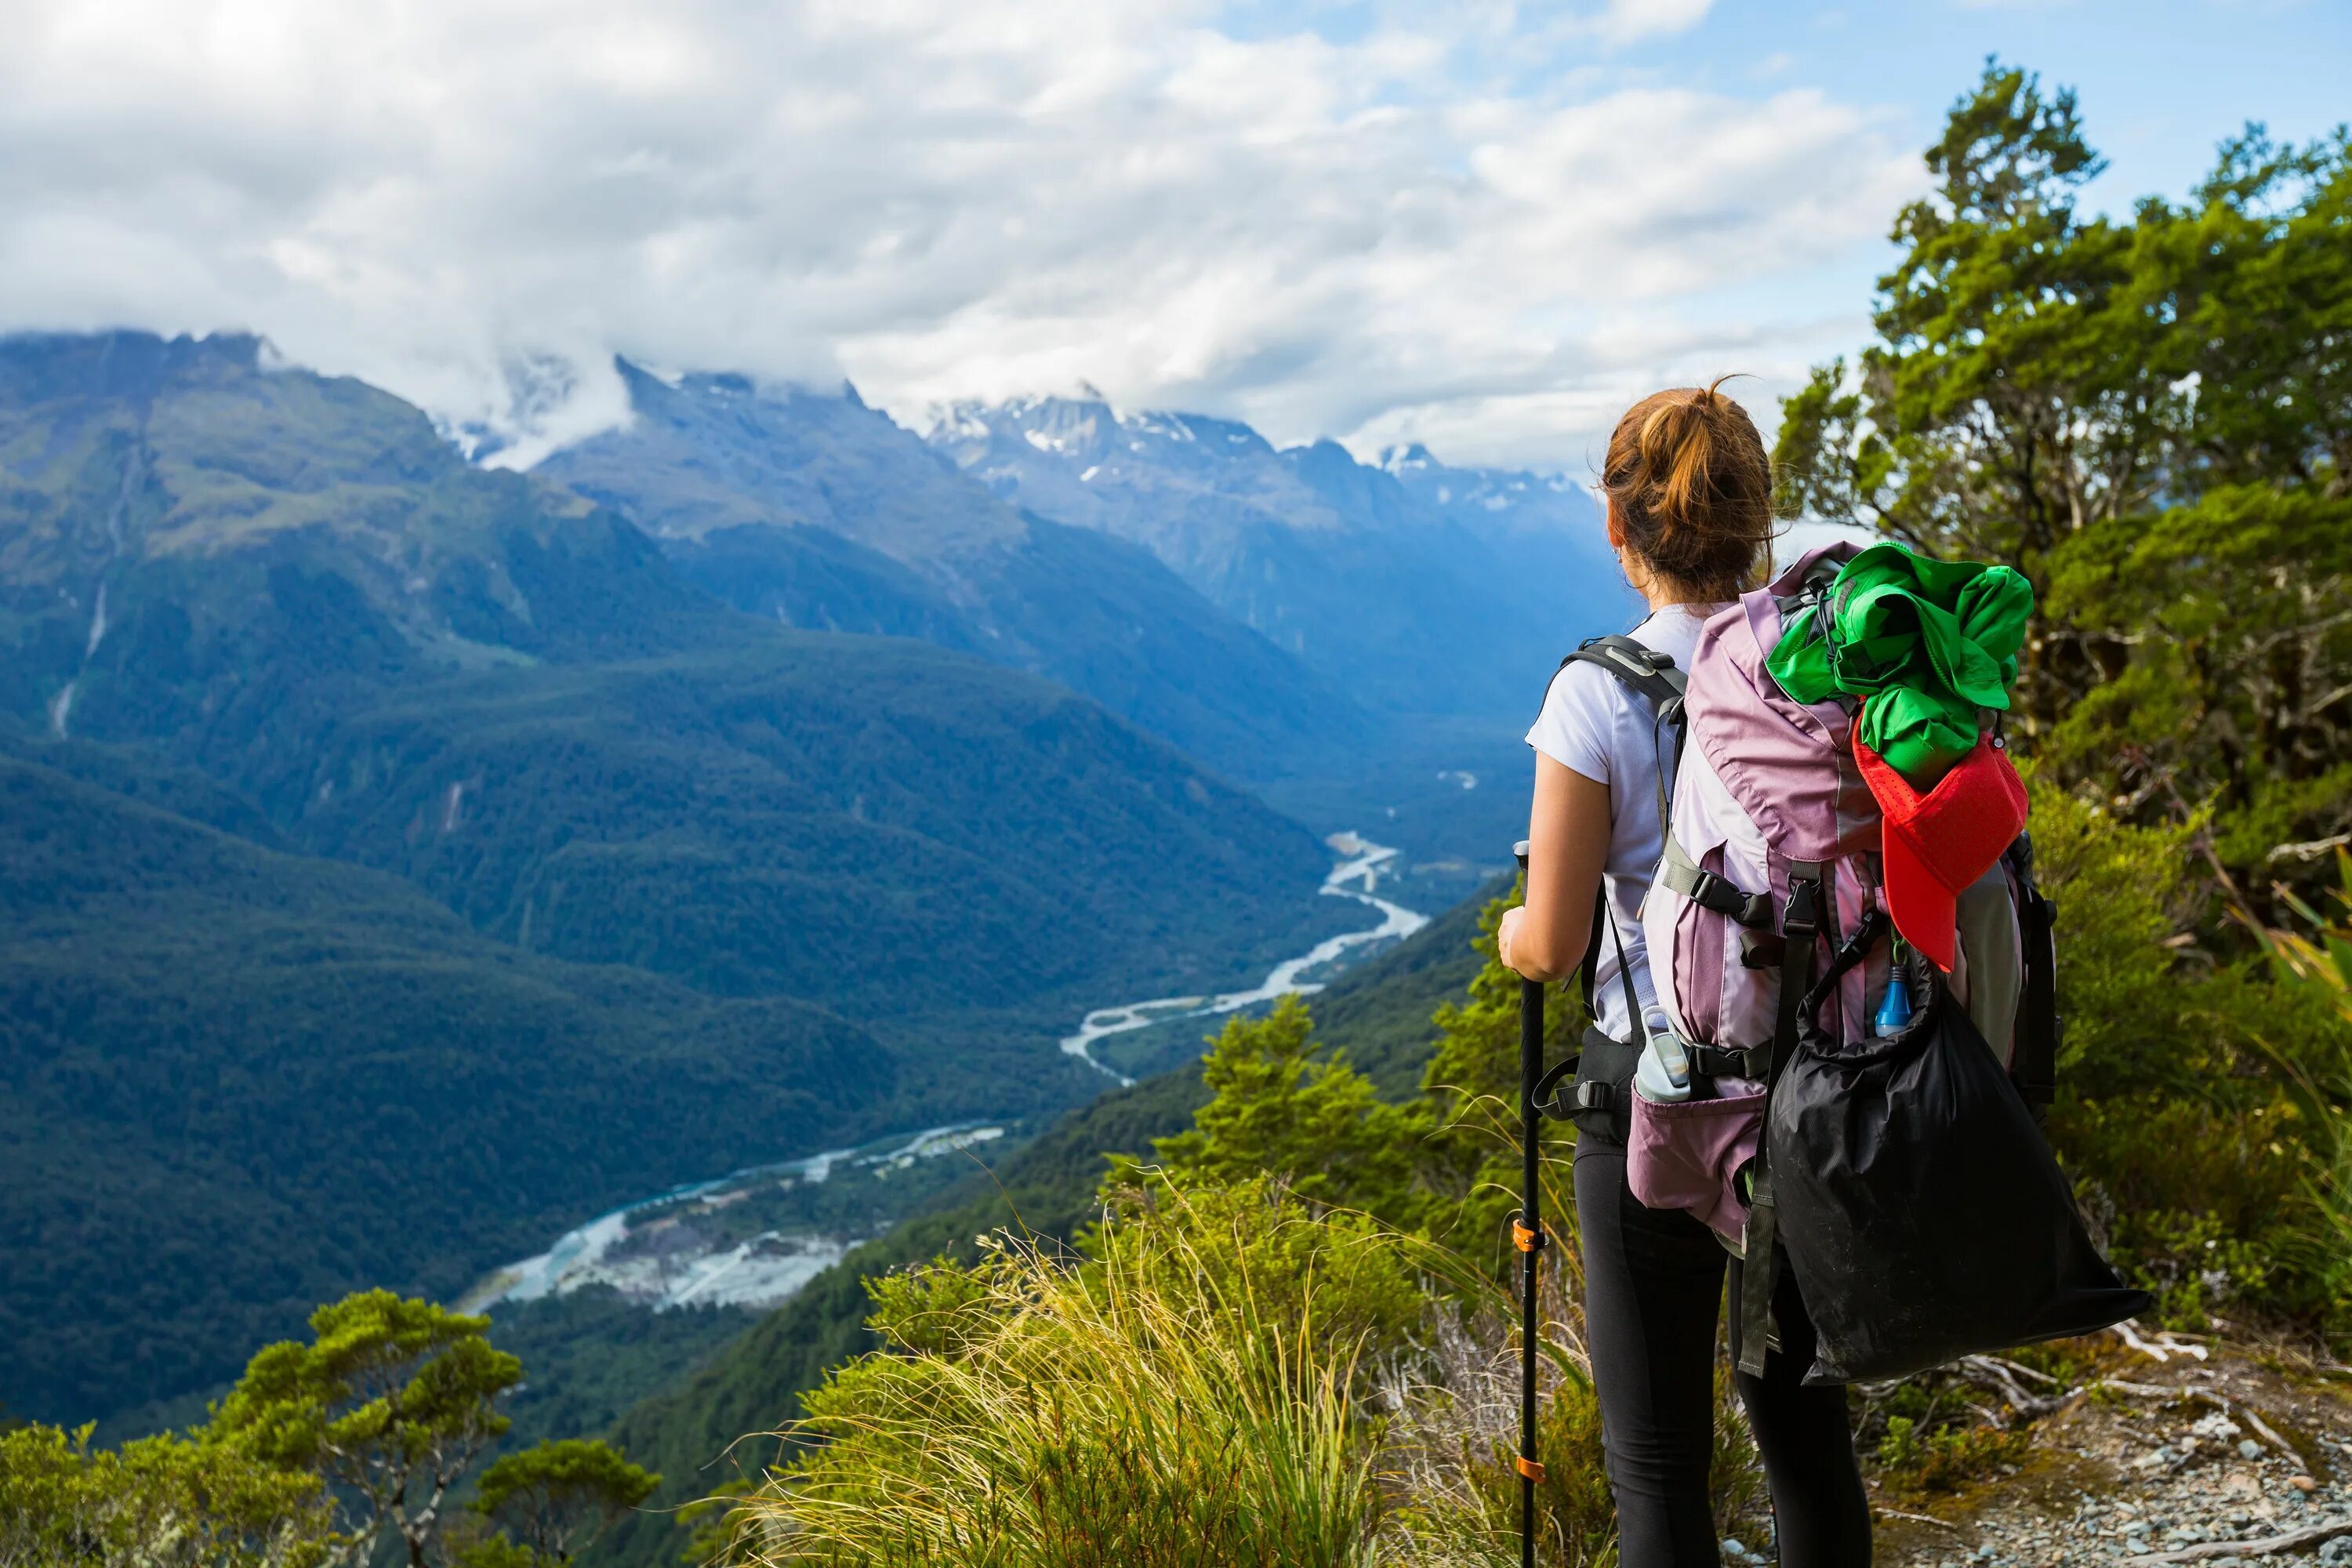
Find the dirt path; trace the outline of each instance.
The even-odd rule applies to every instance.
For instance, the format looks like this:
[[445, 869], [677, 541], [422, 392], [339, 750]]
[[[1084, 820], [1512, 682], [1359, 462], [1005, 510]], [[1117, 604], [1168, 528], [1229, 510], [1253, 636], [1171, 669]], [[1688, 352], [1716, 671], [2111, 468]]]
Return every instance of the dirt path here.
[[2024, 1462], [1958, 1495], [1903, 1494], [1880, 1487], [1877, 1561], [1910, 1568], [1936, 1565], [2156, 1564], [2352, 1565], [2352, 1380], [2313, 1374], [2224, 1349], [2166, 1344], [2106, 1355], [2087, 1392], [2053, 1391], [2057, 1408], [2035, 1424]]

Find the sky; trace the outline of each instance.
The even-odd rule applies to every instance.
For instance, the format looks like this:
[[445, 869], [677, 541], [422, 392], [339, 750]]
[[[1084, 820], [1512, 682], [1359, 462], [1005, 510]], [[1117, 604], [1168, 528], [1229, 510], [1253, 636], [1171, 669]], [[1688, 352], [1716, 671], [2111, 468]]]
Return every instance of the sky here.
[[2111, 161], [2091, 200], [2121, 213], [2143, 192], [2181, 195], [2247, 119], [2300, 141], [2352, 115], [2352, 5], [2341, 0], [1942, 0], [1827, 5], [1782, 0], [13, 0], [0, 66], [0, 330], [257, 331], [289, 362], [378, 382], [456, 426], [493, 431], [517, 465], [625, 416], [611, 358], [858, 389], [918, 429], [942, 403], [1099, 387], [1122, 407], [1179, 407], [1249, 420], [1279, 443], [1335, 436], [1361, 454], [1419, 438], [1447, 459], [1587, 470], [1618, 411], [1649, 389], [1728, 374], [1761, 424], [1810, 365], [1860, 344], [1894, 215], [1926, 184], [1918, 153], [1991, 53], [2079, 89], [2089, 136]]

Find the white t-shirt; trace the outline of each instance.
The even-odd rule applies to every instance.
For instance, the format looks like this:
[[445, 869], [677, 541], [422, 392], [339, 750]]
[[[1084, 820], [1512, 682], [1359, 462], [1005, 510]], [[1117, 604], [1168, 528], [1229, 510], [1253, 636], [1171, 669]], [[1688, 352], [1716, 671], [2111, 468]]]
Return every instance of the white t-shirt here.
[[[1612, 836], [1604, 866], [1605, 911], [1613, 921], [1645, 1016], [1654, 1031], [1667, 1027], [1652, 983], [1639, 910], [1664, 848], [1658, 805], [1659, 752], [1671, 742], [1671, 730], [1660, 729], [1654, 738], [1650, 705], [1604, 669], [1581, 661], [1566, 666], [1553, 679], [1538, 719], [1525, 739], [1531, 747], [1583, 777], [1606, 785], [1611, 795]], [[1704, 621], [1721, 605], [1671, 605], [1655, 612], [1628, 634], [1633, 640], [1672, 658], [1686, 673]], [[1600, 934], [1595, 997], [1600, 1027], [1618, 1040], [1632, 1037], [1615, 946], [1606, 928]]]

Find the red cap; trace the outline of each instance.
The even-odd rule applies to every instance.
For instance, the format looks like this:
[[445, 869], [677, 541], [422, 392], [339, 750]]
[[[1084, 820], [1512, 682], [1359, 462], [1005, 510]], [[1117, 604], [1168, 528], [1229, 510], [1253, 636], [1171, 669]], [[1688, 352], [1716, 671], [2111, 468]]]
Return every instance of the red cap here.
[[1991, 868], [2025, 826], [2029, 811], [2026, 792], [2005, 752], [1982, 733], [1974, 748], [1924, 795], [1860, 740], [1857, 723], [1853, 748], [1864, 778], [1882, 810], [1885, 889], [1890, 913], [1901, 936], [1948, 973], [1956, 958], [1956, 898]]

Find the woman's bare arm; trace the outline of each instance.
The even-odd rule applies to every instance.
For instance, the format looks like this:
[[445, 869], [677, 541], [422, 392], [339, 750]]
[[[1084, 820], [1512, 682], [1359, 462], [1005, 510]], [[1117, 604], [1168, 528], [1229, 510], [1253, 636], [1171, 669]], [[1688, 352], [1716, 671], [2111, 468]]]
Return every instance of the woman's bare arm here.
[[1527, 894], [1524, 907], [1507, 912], [1497, 938], [1503, 963], [1527, 979], [1549, 982], [1563, 978], [1581, 962], [1591, 931], [1591, 916], [1612, 830], [1609, 786], [1575, 773], [1538, 752], [1530, 828]]

